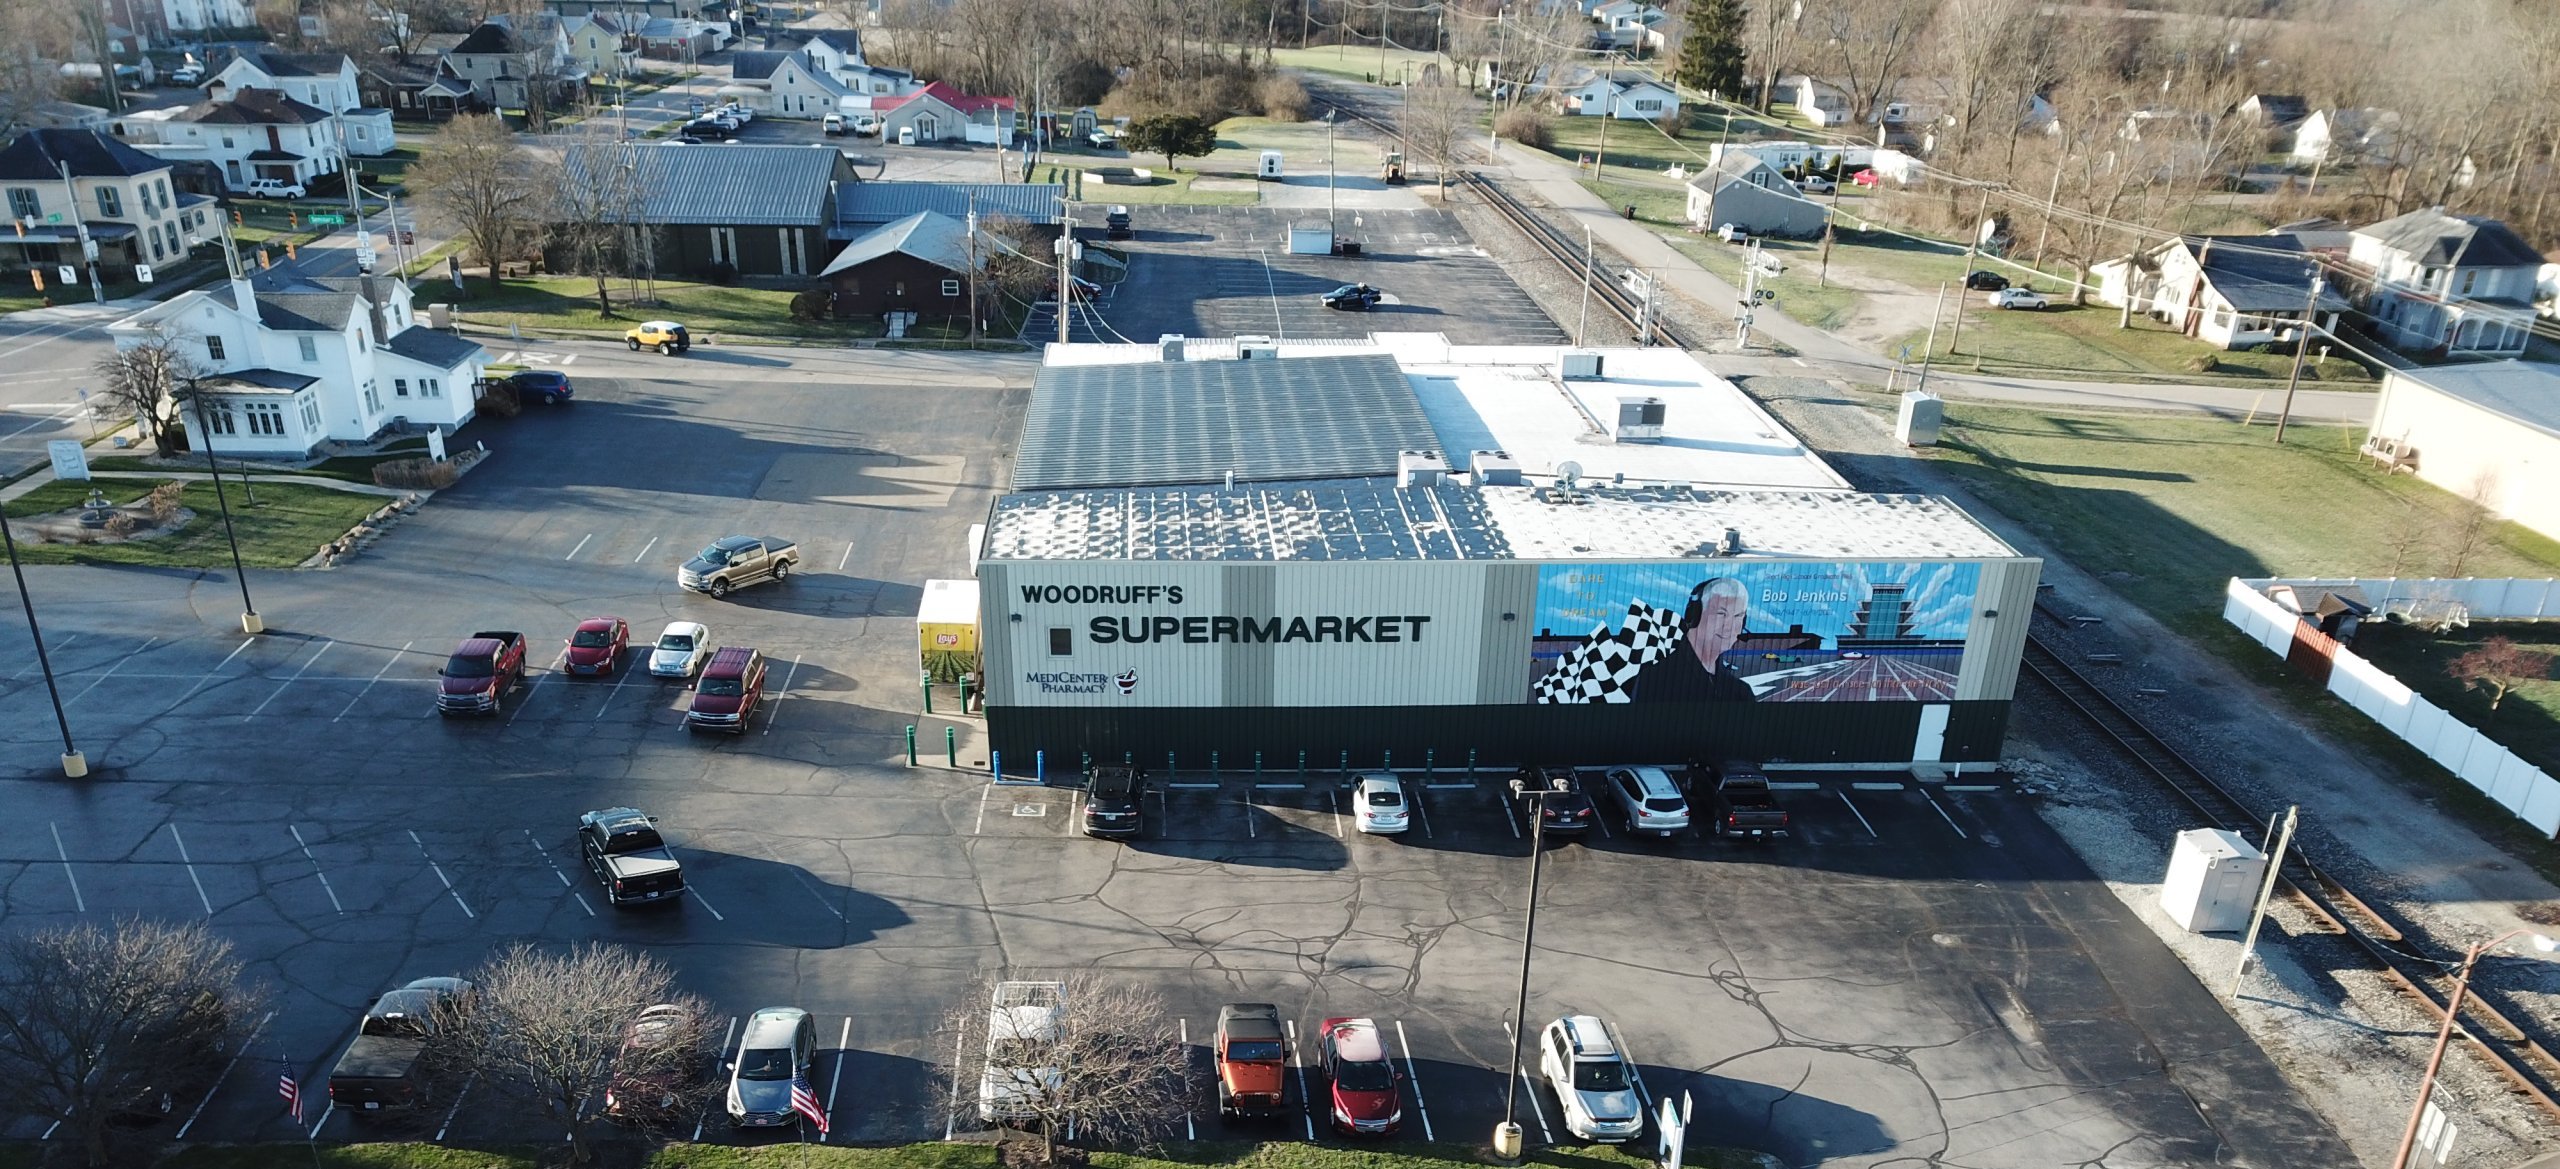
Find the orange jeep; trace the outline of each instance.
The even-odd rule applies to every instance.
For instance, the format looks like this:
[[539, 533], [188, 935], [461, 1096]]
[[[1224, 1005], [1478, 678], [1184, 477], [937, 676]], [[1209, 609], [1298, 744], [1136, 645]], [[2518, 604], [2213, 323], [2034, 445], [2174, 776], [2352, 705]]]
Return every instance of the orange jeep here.
[[1275, 1116], [1282, 1112], [1288, 1048], [1277, 1007], [1267, 1003], [1227, 1004], [1220, 1009], [1213, 1053], [1217, 1077], [1220, 1114], [1223, 1119]]

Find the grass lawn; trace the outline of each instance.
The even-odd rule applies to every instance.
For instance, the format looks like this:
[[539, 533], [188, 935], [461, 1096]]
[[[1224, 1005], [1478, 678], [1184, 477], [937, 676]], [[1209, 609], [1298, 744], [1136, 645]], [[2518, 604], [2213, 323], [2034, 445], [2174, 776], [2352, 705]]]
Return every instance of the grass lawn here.
[[[307, 469], [254, 465], [249, 469], [253, 479], [275, 474], [337, 479], [369, 485], [373, 483], [372, 469], [381, 462], [420, 457], [428, 450], [423, 437], [399, 440], [391, 444], [380, 454], [341, 456], [323, 460]], [[92, 455], [88, 461], [93, 469], [103, 471], [150, 471], [166, 469], [138, 455]], [[183, 469], [191, 471], [202, 470], [202, 462], [199, 456]], [[236, 462], [222, 464], [227, 475], [236, 470]]]
[[[1372, 1147], [1290, 1142], [1257, 1143], [1204, 1141], [1169, 1144], [1149, 1154], [1093, 1152], [1088, 1160], [1093, 1169], [1481, 1169], [1494, 1164], [1479, 1150], [1468, 1146], [1406, 1142]], [[306, 1147], [302, 1145], [191, 1146], [158, 1163], [159, 1169], [257, 1169], [312, 1160], [318, 1169], [534, 1169], [541, 1154], [556, 1162], [559, 1148], [504, 1147], [476, 1150], [421, 1143], [378, 1143]], [[796, 1144], [745, 1146], [696, 1145], [677, 1142], [654, 1151], [643, 1163], [647, 1169], [1000, 1169], [996, 1146], [977, 1142], [931, 1142], [889, 1147], [854, 1147]], [[1656, 1162], [1611, 1146], [1561, 1146], [1529, 1152], [1522, 1164], [1560, 1169], [1642, 1169]], [[1701, 1148], [1692, 1143], [1683, 1161], [1700, 1169], [1744, 1169], [1764, 1164], [1758, 1155]]]
[[1565, 115], [1550, 116], [1552, 131], [1548, 152], [1568, 163], [1585, 162], [1584, 173], [1588, 178], [1588, 158], [1602, 158], [1604, 180], [1675, 184], [1681, 181], [1666, 173], [1670, 167], [1679, 166], [1688, 175], [1705, 166], [1716, 138], [1712, 133], [1697, 135], [1685, 132], [1681, 139], [1671, 138], [1650, 122]]
[[[428, 300], [455, 303], [458, 316], [476, 326], [521, 328], [617, 337], [641, 320], [664, 317], [685, 322], [699, 342], [708, 334], [805, 339], [844, 340], [881, 335], [879, 321], [805, 321], [793, 319], [788, 309], [795, 291], [658, 280], [654, 301], [624, 305], [617, 300], [616, 317], [598, 316], [593, 281], [586, 277], [543, 276], [494, 282], [484, 277], [465, 277], [464, 290], [457, 296], [448, 284], [439, 284]], [[618, 298], [629, 282], [609, 281]]]
[[[22, 274], [12, 278], [0, 293], [0, 315], [44, 307], [47, 296], [55, 306], [93, 303], [95, 296], [86, 283], [66, 288], [57, 281], [49, 266], [45, 271], [46, 291], [41, 293], [34, 290], [32, 281]], [[104, 290], [108, 299], [119, 299], [141, 295], [153, 287], [188, 278], [201, 271], [220, 265], [219, 252], [210, 250], [183, 264], [155, 266], [155, 285], [145, 285], [129, 280], [109, 282]], [[88, 279], [84, 269], [82, 279]]]
[[2498, 636], [2506, 636], [2520, 647], [2548, 655], [2560, 655], [2560, 630], [2544, 623], [2476, 624], [2438, 636], [2412, 627], [2377, 623], [2363, 625], [2353, 649], [2468, 725], [2482, 729], [2502, 745], [2546, 772], [2560, 771], [2560, 681], [2548, 676], [2527, 682], [2505, 695], [2493, 712], [2489, 689], [2468, 690], [2445, 672], [2451, 661]]
[[[1819, 242], [1773, 241], [1764, 245], [1764, 253], [1777, 256], [1784, 268], [1776, 278], [1763, 277], [1760, 287], [1777, 293], [1776, 309], [1796, 321], [1826, 330], [1844, 326], [1858, 309], [1858, 292], [1820, 280]], [[1745, 250], [1712, 237], [1683, 234], [1668, 241], [1710, 272], [1740, 288], [1743, 280], [1742, 261]]]
[[[2363, 428], [2293, 425], [2282, 448], [2273, 445], [2271, 419], [2250, 427], [2221, 421], [2133, 414], [2097, 414], [2001, 409], [1950, 400], [1941, 445], [1927, 453], [1999, 511], [2026, 526], [2060, 553], [2172, 627], [2189, 634], [2225, 631], [2220, 615], [2224, 585], [2230, 577], [2392, 575], [2392, 535], [2413, 525], [2440, 537], [2454, 528], [2460, 500], [2408, 476], [2384, 477], [2357, 456]], [[2512, 524], [2496, 524], [2489, 545], [2462, 567], [2463, 575], [2484, 576], [2560, 576], [2560, 544]], [[2398, 576], [2432, 576], [2449, 567], [2440, 542], [2422, 548], [2398, 566]]]
[[[2291, 357], [2276, 353], [2216, 351], [2138, 313], [2127, 328], [2119, 329], [2120, 310], [2095, 304], [2075, 308], [2063, 300], [2042, 311], [1994, 310], [1983, 304], [1986, 294], [1976, 292], [1963, 298], [1965, 326], [1952, 360], [1949, 355], [1950, 330], [1941, 329], [1939, 361], [1970, 361], [1985, 369], [2009, 372], [2049, 372], [2065, 376], [2162, 375], [2196, 377], [2195, 360], [2210, 353], [2215, 361], [2214, 376], [2266, 380], [2280, 386], [2291, 368]], [[2335, 359], [2305, 363], [2304, 382], [2313, 385], [2364, 387], [2371, 385], [2371, 376], [2357, 362]], [[1916, 355], [1928, 343], [1925, 330], [1900, 339]]]
[[1201, 160], [1185, 160], [1185, 170], [1167, 175], [1159, 156], [1151, 165], [1142, 158], [1133, 165], [1154, 172], [1148, 184], [1108, 184], [1096, 174], [1079, 180], [1075, 172], [1093, 168], [1128, 168], [1134, 163], [1114, 156], [1085, 164], [1044, 165], [1035, 171], [1034, 183], [1060, 183], [1068, 186], [1068, 197], [1095, 204], [1155, 204], [1252, 205], [1259, 202], [1258, 190], [1195, 190], [1192, 183], [1203, 175], [1195, 166]]
[[[257, 504], [250, 506], [240, 484], [225, 477], [243, 563], [257, 567], [294, 567], [388, 501], [383, 497], [289, 484], [255, 485]], [[189, 482], [182, 503], [197, 515], [171, 536], [122, 544], [32, 544], [21, 538], [20, 554], [27, 562], [45, 564], [90, 563], [196, 568], [229, 567], [230, 553], [211, 482]], [[46, 484], [5, 505], [11, 518], [44, 514], [78, 506], [87, 498], [89, 485], [59, 481]], [[96, 480], [95, 484], [119, 504], [134, 502], [156, 485], [150, 480]]]
[[[1341, 46], [1275, 49], [1272, 55], [1274, 64], [1282, 68], [1298, 69], [1372, 82], [1381, 80], [1381, 55], [1378, 46], [1345, 45]], [[1449, 68], [1448, 59], [1430, 51], [1388, 48], [1385, 52], [1383, 77], [1400, 84], [1409, 65], [1412, 75], [1418, 77], [1426, 66], [1438, 62]]]

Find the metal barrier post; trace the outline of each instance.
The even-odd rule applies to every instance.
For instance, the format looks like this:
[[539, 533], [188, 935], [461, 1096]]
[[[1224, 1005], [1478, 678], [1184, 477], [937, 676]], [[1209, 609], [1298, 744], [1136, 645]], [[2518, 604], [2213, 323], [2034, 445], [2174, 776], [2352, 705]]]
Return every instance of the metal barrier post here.
[[918, 765], [916, 732], [917, 728], [913, 723], [905, 726], [905, 735], [908, 766], [913, 767]]
[[1263, 754], [1262, 750], [1255, 750], [1254, 755], [1254, 780], [1258, 787], [1263, 781], [1264, 774], [1263, 761]]
[[956, 752], [956, 729], [947, 726], [945, 730], [946, 740], [946, 749], [948, 765], [956, 769], [957, 765]]
[[1035, 754], [1035, 782], [1045, 783], [1045, 749], [1036, 749]]
[[1090, 752], [1080, 752], [1081, 762], [1081, 766], [1086, 773], [1090, 772], [1092, 765], [1092, 757]]
[[[990, 757], [991, 778], [999, 782], [1002, 780], [1002, 774], [1000, 752], [991, 750]], [[956, 755], [953, 763], [956, 768]]]
[[1164, 778], [1169, 782], [1176, 773], [1176, 752], [1168, 748], [1166, 755]]
[[1425, 783], [1436, 781], [1436, 748], [1426, 748]]
[[961, 703], [961, 713], [965, 714], [969, 712], [972, 688], [969, 674], [963, 674], [958, 681]]
[[1349, 753], [1348, 749], [1342, 749], [1340, 756], [1340, 774], [1346, 782], [1349, 775]]
[[1211, 777], [1213, 783], [1222, 782], [1220, 760], [1220, 753], [1214, 750], [1210, 753]]
[[1306, 765], [1307, 753], [1304, 749], [1300, 749], [1297, 754], [1297, 777], [1300, 783], [1304, 783], [1306, 776]]
[[1393, 769], [1392, 764], [1392, 749], [1382, 750], [1382, 755], [1381, 770], [1392, 773]]
[[1477, 766], [1477, 748], [1469, 747], [1467, 754], [1467, 781], [1471, 784], [1475, 782]]
[[924, 675], [921, 681], [922, 691], [923, 713], [928, 714], [933, 713], [933, 683], [930, 675]]

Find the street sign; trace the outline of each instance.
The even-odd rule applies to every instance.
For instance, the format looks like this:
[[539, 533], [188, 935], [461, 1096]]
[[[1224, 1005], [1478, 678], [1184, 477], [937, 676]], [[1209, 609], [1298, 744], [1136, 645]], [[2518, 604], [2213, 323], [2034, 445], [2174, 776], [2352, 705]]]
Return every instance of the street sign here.
[[85, 447], [78, 440], [49, 440], [46, 445], [55, 478], [62, 480], [87, 480], [91, 478], [90, 471], [85, 458]]
[[72, 265], [57, 265], [57, 274], [59, 282], [66, 286], [79, 284], [77, 271]]
[[447, 450], [442, 427], [437, 427], [430, 430], [427, 436], [429, 451], [434, 462], [441, 463], [447, 459]]
[[137, 264], [134, 269], [136, 279], [139, 283], [148, 284], [153, 282], [155, 278], [152, 267], [147, 264]]
[[306, 216], [307, 223], [314, 226], [342, 226], [347, 222], [345, 216], [331, 213], [313, 213]]

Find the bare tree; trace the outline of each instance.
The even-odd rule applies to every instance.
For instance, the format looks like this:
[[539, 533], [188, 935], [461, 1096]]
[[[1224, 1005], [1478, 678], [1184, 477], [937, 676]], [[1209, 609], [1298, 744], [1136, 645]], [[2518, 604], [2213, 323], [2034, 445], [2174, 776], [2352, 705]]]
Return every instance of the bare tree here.
[[1142, 1145], [1165, 1133], [1183, 1114], [1193, 1094], [1192, 1062], [1159, 995], [1150, 988], [1085, 972], [1058, 982], [983, 982], [946, 1016], [945, 1029], [958, 1033], [970, 1055], [950, 1071], [957, 1081], [949, 1097], [964, 1113], [954, 1119], [971, 1124], [996, 1119], [1037, 1130], [1042, 1139], [1043, 1160], [1054, 1163], [1059, 1143], [1069, 1133], [1098, 1145]]
[[599, 317], [615, 316], [609, 279], [629, 270], [637, 232], [648, 230], [642, 223], [642, 145], [608, 140], [611, 122], [591, 118], [582, 140], [568, 147], [558, 183], [549, 189], [552, 207], [543, 216], [551, 242], [557, 246], [571, 271], [592, 277]]
[[451, 1038], [450, 1058], [502, 1097], [532, 1108], [566, 1131], [573, 1165], [589, 1161], [593, 1131], [609, 1114], [595, 1103], [611, 1091], [610, 1116], [643, 1131], [662, 1130], [700, 1114], [719, 1090], [703, 1068], [717, 1039], [708, 1002], [676, 990], [673, 972], [654, 958], [630, 948], [589, 944], [564, 952], [547, 952], [521, 942], [496, 955], [472, 976], [479, 993], [447, 1000], [444, 1033]]
[[2490, 694], [2490, 712], [2495, 713], [2506, 696], [2526, 683], [2549, 680], [2555, 659], [2552, 654], [2526, 649], [2505, 636], [2492, 636], [2480, 647], [2460, 655], [2447, 664], [2447, 675], [2462, 682], [2466, 690], [2487, 689]]
[[1909, 75], [1919, 41], [1932, 16], [1931, 0], [1820, 0], [1818, 32], [1827, 38], [1828, 62], [1847, 99], [1849, 117], [1854, 124], [1872, 121], [1883, 103]]
[[1756, 109], [1764, 115], [1770, 112], [1777, 80], [1786, 66], [1801, 28], [1804, 11], [1802, 0], [1762, 0], [1750, 6], [1749, 16], [1754, 25], [1747, 49], [1753, 74], [1757, 80]]
[[222, 1065], [259, 1001], [240, 985], [241, 965], [229, 945], [200, 923], [174, 924], [136, 919], [103, 928], [85, 924], [11, 935], [0, 941], [0, 1096], [14, 1113], [56, 1119], [89, 1166], [112, 1164], [111, 1124], [120, 1117], [157, 1115], [178, 1105], [179, 1093], [200, 1092]]
[[452, 120], [431, 139], [407, 173], [406, 186], [430, 216], [462, 235], [496, 278], [502, 261], [533, 250], [541, 234], [539, 215], [557, 175], [545, 171], [496, 116], [463, 115]]
[[61, 7], [41, 4], [0, 4], [0, 138], [14, 137], [30, 110], [58, 95], [61, 79], [56, 64], [70, 56], [74, 25]]
[[2426, 509], [2404, 501], [2384, 533], [2384, 548], [2390, 555], [2389, 577], [2399, 578], [2434, 541], [2435, 516]]
[[135, 340], [101, 357], [93, 368], [101, 381], [97, 393], [100, 407], [109, 417], [134, 419], [155, 449], [160, 447], [170, 417], [170, 407], [183, 383], [206, 372], [197, 355], [204, 350], [201, 337], [177, 333], [157, 324], [144, 329]]
[[1400, 120], [1406, 141], [1417, 156], [1432, 165], [1435, 182], [1435, 196], [1445, 201], [1448, 183], [1457, 166], [1461, 143], [1471, 136], [1477, 117], [1477, 104], [1466, 87], [1443, 79], [1417, 85], [1407, 89], [1408, 100]]
[[2498, 494], [2498, 477], [2495, 468], [2485, 468], [2475, 478], [2460, 500], [2452, 528], [2447, 537], [2447, 577], [2460, 577], [2472, 560], [2490, 544], [2496, 516], [2493, 506]]

